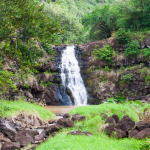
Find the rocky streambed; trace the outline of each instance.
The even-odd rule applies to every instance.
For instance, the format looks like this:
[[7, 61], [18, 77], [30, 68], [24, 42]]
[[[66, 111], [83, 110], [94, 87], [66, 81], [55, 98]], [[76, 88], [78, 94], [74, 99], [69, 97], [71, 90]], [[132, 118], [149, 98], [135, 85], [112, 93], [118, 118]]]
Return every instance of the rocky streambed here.
[[[20, 114], [20, 116], [14, 118], [8, 119], [4, 118], [0, 119], [0, 149], [3, 150], [13, 150], [26, 148], [27, 149], [33, 149], [37, 147], [40, 143], [45, 142], [48, 138], [53, 137], [58, 133], [58, 131], [62, 129], [63, 128], [69, 128], [74, 126], [74, 122], [77, 121], [83, 121], [85, 118], [85, 116], [82, 116], [79, 114], [72, 115], [68, 114], [64, 114], [63, 117], [58, 119], [59, 120], [54, 120], [51, 122], [46, 121], [48, 122], [41, 121], [38, 117], [28, 116], [25, 117], [24, 115]], [[73, 131], [69, 133], [73, 135], [79, 133], [77, 134], [87, 135], [89, 136], [93, 134], [86, 132]]]

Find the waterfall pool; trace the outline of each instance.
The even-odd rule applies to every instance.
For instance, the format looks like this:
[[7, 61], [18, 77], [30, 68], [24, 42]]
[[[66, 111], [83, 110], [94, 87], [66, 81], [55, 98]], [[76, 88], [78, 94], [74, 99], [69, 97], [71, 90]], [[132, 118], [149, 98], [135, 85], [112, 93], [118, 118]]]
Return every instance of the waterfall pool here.
[[45, 106], [44, 108], [52, 112], [57, 115], [59, 115], [63, 114], [68, 113], [77, 106]]

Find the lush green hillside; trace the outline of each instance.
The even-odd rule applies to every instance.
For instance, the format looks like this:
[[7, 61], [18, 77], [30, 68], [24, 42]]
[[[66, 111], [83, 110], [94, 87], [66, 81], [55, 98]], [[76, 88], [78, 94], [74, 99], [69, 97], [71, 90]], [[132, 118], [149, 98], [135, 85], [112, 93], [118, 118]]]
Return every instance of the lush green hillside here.
[[[87, 30], [86, 32], [82, 25], [80, 20], [84, 15], [89, 13], [93, 11], [95, 8], [100, 6], [101, 2], [103, 2], [103, 0], [102, 1], [98, 1], [94, 0], [93, 1], [87, 0], [81, 0], [77, 1], [73, 0], [58, 0], [54, 2], [48, 2], [50, 1], [44, 2], [44, 8], [46, 13], [50, 16], [56, 21], [60, 23], [60, 25], [64, 30], [64, 35], [60, 37], [59, 38], [59, 43], [74, 43], [81, 42], [85, 41], [86, 34], [89, 32]], [[37, 1], [42, 3], [43, 5], [43, 1], [37, 0]]]
[[[143, 1], [141, 0], [117, 0], [113, 1], [109, 0], [92, 0], [94, 1], [86, 0], [78, 0], [80, 1], [72, 0], [57, 0], [54, 2], [49, 2], [51, 1], [44, 2], [45, 6], [45, 12], [51, 16], [52, 16], [54, 20], [60, 22], [61, 27], [63, 27], [65, 31], [64, 36], [59, 37], [59, 42], [66, 43], [83, 43], [91, 41], [98, 40], [111, 37], [116, 32], [121, 28], [128, 32], [146, 31], [149, 30], [149, 25], [150, 23], [149, 18], [150, 6], [148, 0]], [[36, 1], [41, 2], [40, 0]]]

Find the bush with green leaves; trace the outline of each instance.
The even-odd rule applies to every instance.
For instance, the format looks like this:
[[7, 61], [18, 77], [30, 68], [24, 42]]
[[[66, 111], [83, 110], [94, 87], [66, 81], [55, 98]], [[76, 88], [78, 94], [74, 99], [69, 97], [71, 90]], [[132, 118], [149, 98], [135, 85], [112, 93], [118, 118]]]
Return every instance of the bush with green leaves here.
[[150, 83], [150, 74], [148, 74], [145, 78], [145, 82], [146, 84]]
[[55, 22], [51, 17], [51, 16], [46, 15], [43, 9], [45, 7], [38, 5], [38, 3], [33, 1], [27, 0], [0, 0], [1, 5], [0, 6], [0, 16], [1, 20], [0, 25], [0, 48], [1, 58], [4, 60], [6, 57], [11, 60], [16, 61], [19, 65], [20, 63], [20, 67], [24, 66], [27, 67], [33, 67], [36, 63], [37, 58], [43, 56], [44, 52], [40, 44], [41, 43], [45, 43], [54, 44], [56, 40], [56, 38], [54, 42], [53, 39], [53, 35], [57, 38], [56, 34], [59, 35], [62, 33], [62, 29], [58, 24], [58, 22]]
[[111, 98], [107, 98], [107, 102], [110, 103], [121, 103], [125, 102], [125, 99], [121, 97], [114, 97], [116, 98], [113, 97]]
[[96, 57], [96, 59], [100, 60], [104, 60], [108, 62], [108, 63], [112, 63], [113, 49], [111, 45], [107, 44], [106, 46], [101, 49], [98, 49], [98, 47], [96, 44], [94, 51], [93, 52]]
[[135, 58], [140, 52], [139, 46], [140, 47], [138, 43], [136, 42], [138, 41], [132, 41], [128, 43], [124, 53], [127, 57], [131, 58]]
[[126, 44], [127, 44], [129, 40], [126, 30], [124, 28], [120, 28], [116, 33], [116, 37], [117, 43], [121, 45]]
[[130, 74], [126, 74], [122, 76], [120, 80], [121, 82], [122, 83], [129, 84], [132, 79], [132, 75], [133, 76], [130, 72]]
[[141, 51], [145, 60], [150, 60], [150, 48], [146, 48], [148, 49], [145, 49]]
[[112, 70], [108, 67], [110, 66], [105, 66], [105, 71], [110, 72]]
[[10, 88], [14, 90], [17, 90], [17, 88], [13, 81], [9, 79], [13, 76], [15, 75], [11, 72], [5, 71], [0, 71], [0, 91], [1, 93], [0, 94], [4, 93], [2, 92], [7, 92]]

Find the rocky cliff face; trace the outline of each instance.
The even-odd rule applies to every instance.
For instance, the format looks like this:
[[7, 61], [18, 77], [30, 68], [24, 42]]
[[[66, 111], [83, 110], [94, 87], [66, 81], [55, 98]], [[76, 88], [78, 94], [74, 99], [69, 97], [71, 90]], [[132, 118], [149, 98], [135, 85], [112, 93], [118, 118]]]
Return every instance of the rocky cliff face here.
[[[98, 104], [103, 102], [107, 100], [107, 98], [116, 97], [120, 96], [130, 100], [145, 100], [150, 101], [150, 60], [146, 60], [141, 53], [136, 58], [128, 58], [123, 54], [126, 47], [126, 45], [121, 46], [117, 44], [115, 38], [111, 38], [105, 40], [92, 42], [84, 44], [76, 45], [76, 58], [78, 59], [81, 69], [81, 73], [87, 90], [88, 96], [88, 104]], [[39, 73], [31, 74], [22, 74], [18, 75], [12, 79], [16, 83], [18, 90], [14, 92], [10, 90], [8, 96], [9, 99], [17, 99], [21, 97], [25, 97], [29, 101], [43, 102], [49, 105], [69, 105], [70, 100], [74, 105], [74, 99], [70, 90], [66, 88], [61, 85], [60, 72], [59, 66], [61, 62], [61, 52], [67, 45], [63, 45], [61, 46], [52, 47], [56, 52], [54, 61], [51, 60], [50, 56], [45, 56], [39, 60], [40, 64], [36, 69]], [[112, 56], [112, 63], [108, 63], [108, 62], [104, 60], [97, 60], [93, 54], [93, 52], [97, 44], [99, 49], [103, 48], [106, 44], [110, 44], [115, 51], [115, 55]], [[140, 44], [140, 49], [147, 48], [150, 46], [150, 34]], [[5, 66], [5, 70], [17, 72], [18, 66], [11, 68], [10, 65], [13, 62], [6, 61], [8, 62]]]
[[55, 55], [55, 59], [53, 62], [50, 57], [51, 56], [46, 56], [38, 60], [39, 65], [36, 69], [37, 72], [33, 74], [34, 73], [30, 74], [29, 72], [22, 74], [22, 71], [19, 72], [17, 67], [13, 68], [9, 67], [11, 66], [13, 62], [10, 63], [10, 62], [5, 65], [5, 70], [12, 71], [13, 71], [15, 75], [12, 79], [16, 83], [17, 87], [18, 90], [14, 92], [14, 91], [11, 90], [5, 95], [7, 99], [19, 99], [23, 96], [27, 101], [31, 101], [40, 102], [44, 104], [51, 105], [69, 105], [70, 97], [73, 102], [73, 97], [72, 99], [70, 91], [69, 89], [65, 89], [60, 83], [61, 82], [60, 75], [60, 70], [59, 66], [61, 61], [61, 51], [67, 46], [63, 45], [61, 46], [53, 47], [56, 53]]
[[[123, 55], [123, 53], [126, 47], [126, 45], [121, 46], [117, 44], [115, 38], [110, 38], [110, 39], [82, 44], [78, 45], [75, 49], [80, 49], [81, 52], [82, 50], [81, 61], [82, 75], [84, 79], [87, 90], [89, 95], [89, 99], [88, 103], [91, 104], [97, 104], [101, 103], [107, 99], [107, 98], [119, 96], [123, 97], [130, 100], [144, 100], [146, 96], [146, 95], [150, 94], [150, 60], [145, 60], [142, 54], [140, 54], [136, 57], [134, 59], [132, 58], [127, 58], [127, 57]], [[102, 48], [107, 44], [110, 44], [114, 50], [116, 54], [112, 58], [112, 63], [108, 63], [107, 61], [101, 60], [97, 60], [93, 54], [92, 52], [94, 51], [96, 44], [100, 50]], [[147, 48], [150, 46], [150, 36], [149, 34], [140, 44], [140, 49]]]

